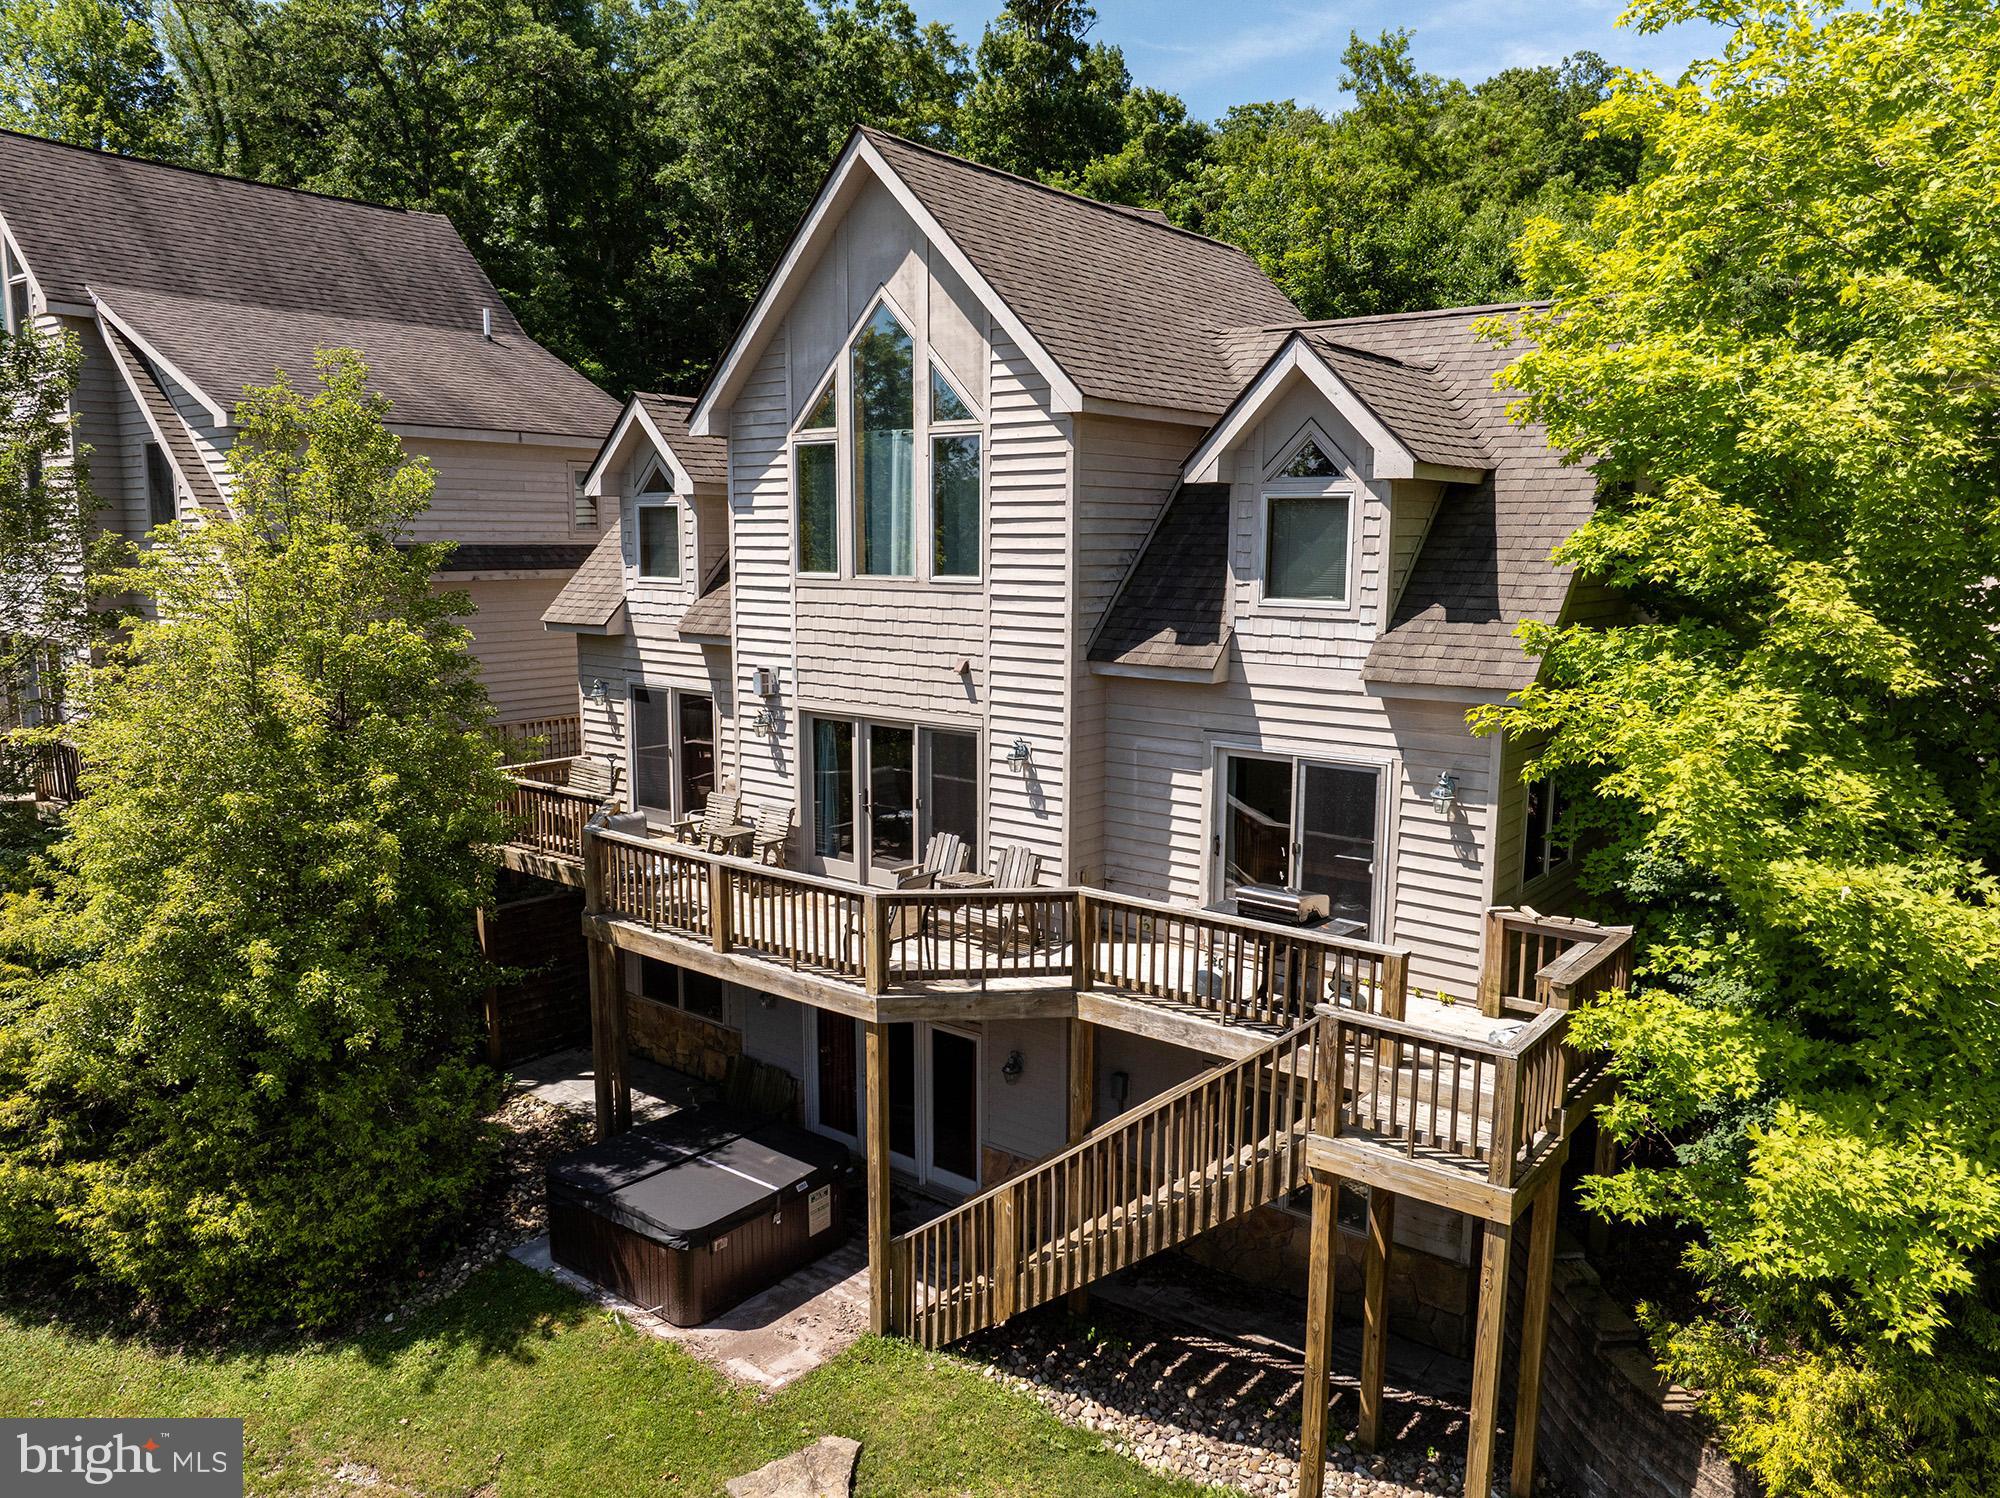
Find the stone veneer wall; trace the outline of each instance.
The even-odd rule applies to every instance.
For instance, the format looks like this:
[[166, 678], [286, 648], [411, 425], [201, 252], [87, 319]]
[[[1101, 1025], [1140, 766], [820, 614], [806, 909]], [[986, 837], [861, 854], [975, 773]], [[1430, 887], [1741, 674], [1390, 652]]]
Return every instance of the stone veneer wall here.
[[[1559, 1239], [1542, 1384], [1542, 1408], [1537, 1450], [1540, 1465], [1576, 1498], [1756, 1498], [1760, 1486], [1715, 1445], [1690, 1393], [1667, 1382], [1656, 1370], [1641, 1330], [1604, 1289], [1579, 1247], [1566, 1239]], [[1517, 1252], [1507, 1389], [1511, 1392], [1526, 1252]]]
[[724, 1024], [710, 1021], [628, 991], [625, 996], [628, 1043], [633, 1051], [660, 1064], [713, 1083], [721, 1083], [728, 1077], [731, 1061], [743, 1053], [742, 1032]]
[[[1400, 1337], [1458, 1356], [1469, 1356], [1475, 1293], [1474, 1269], [1398, 1242], [1391, 1256], [1388, 1290], [1391, 1329]], [[1310, 1219], [1275, 1206], [1266, 1206], [1182, 1244], [1179, 1251], [1196, 1262], [1247, 1281], [1302, 1296], [1310, 1263]], [[1351, 1324], [1360, 1318], [1366, 1236], [1335, 1228], [1339, 1259], [1336, 1274], [1341, 1318]]]

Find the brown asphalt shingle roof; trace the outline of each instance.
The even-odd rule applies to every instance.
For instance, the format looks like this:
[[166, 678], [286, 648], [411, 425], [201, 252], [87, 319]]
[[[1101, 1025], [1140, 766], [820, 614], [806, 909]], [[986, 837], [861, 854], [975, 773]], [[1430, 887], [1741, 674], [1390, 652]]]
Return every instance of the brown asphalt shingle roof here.
[[1493, 460], [1467, 413], [1461, 395], [1436, 377], [1433, 369], [1351, 347], [1315, 330], [1303, 334], [1304, 341], [1322, 360], [1421, 461], [1449, 467], [1488, 468]]
[[147, 358], [114, 328], [108, 328], [107, 345], [128, 386], [143, 405], [149, 418], [164, 438], [168, 458], [198, 505], [221, 512], [225, 504], [218, 484], [200, 456], [198, 445]]
[[604, 632], [625, 601], [625, 581], [620, 524], [615, 518], [542, 615], [544, 624]]
[[679, 633], [685, 637], [714, 638], [729, 638], [733, 628], [731, 583], [728, 563], [726, 559], [712, 571], [701, 595], [683, 614], [678, 625]]
[[634, 395], [698, 488], [726, 489], [728, 476], [727, 442], [719, 436], [695, 437], [688, 432], [688, 420], [695, 404], [693, 398], [638, 392]]
[[1174, 495], [1107, 613], [1088, 654], [1091, 661], [1212, 673], [1228, 646], [1226, 561], [1230, 516], [1231, 489], [1229, 484], [1183, 484]]
[[1222, 331], [1232, 326], [1296, 321], [1299, 312], [1247, 254], [1236, 248], [1167, 225], [1154, 214], [1095, 202], [864, 127], [861, 131], [1081, 391], [1087, 396], [1209, 413], [1221, 412], [1241, 389], [1222, 352]]
[[[436, 214], [389, 209], [176, 168], [0, 131], [0, 209], [47, 297], [87, 305], [94, 293], [222, 407], [233, 408], [246, 384], [269, 384], [277, 367], [300, 383], [311, 382], [314, 349], [340, 345], [361, 347], [397, 422], [600, 438], [618, 414], [611, 398], [527, 337], [446, 218]], [[480, 337], [481, 308], [493, 312], [495, 340]]]

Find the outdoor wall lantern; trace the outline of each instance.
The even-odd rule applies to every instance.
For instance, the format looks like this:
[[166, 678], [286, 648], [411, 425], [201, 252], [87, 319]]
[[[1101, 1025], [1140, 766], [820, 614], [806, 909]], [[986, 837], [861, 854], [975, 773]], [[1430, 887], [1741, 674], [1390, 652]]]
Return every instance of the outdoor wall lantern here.
[[1009, 1085], [1017, 1083], [1021, 1078], [1025, 1070], [1023, 1053], [1019, 1049], [1010, 1051], [1002, 1067], [1002, 1079]]
[[1016, 737], [1006, 758], [1006, 766], [1017, 773], [1025, 770], [1030, 762], [1031, 754], [1031, 746], [1024, 737]]
[[1433, 807], [1441, 815], [1449, 815], [1458, 803], [1458, 780], [1450, 771], [1441, 771], [1431, 791], [1430, 797]]
[[776, 733], [779, 725], [779, 720], [769, 707], [759, 707], [751, 722], [753, 730], [768, 736]]
[[608, 699], [608, 685], [604, 678], [595, 676], [590, 679], [588, 691], [589, 700], [596, 704], [603, 705]]

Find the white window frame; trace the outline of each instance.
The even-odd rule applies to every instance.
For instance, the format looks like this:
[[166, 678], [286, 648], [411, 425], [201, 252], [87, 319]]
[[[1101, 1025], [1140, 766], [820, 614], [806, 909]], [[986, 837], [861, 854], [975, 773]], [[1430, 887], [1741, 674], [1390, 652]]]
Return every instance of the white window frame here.
[[22, 300], [28, 323], [33, 321], [33, 284], [18, 250], [9, 236], [0, 235], [0, 254], [4, 254], [4, 280], [0, 284], [0, 316], [8, 333], [15, 334], [21, 332], [14, 308], [14, 289], [18, 284], [22, 289]]
[[[585, 491], [592, 464], [584, 463], [571, 463], [567, 465], [569, 485], [569, 514], [571, 531], [581, 534], [602, 534], [603, 495], [592, 496]], [[590, 518], [587, 524], [583, 519], [583, 509], [588, 503]]]
[[[788, 465], [786, 477], [790, 500], [791, 560], [795, 577], [835, 580], [845, 575], [847, 556], [847, 528], [843, 523], [845, 485], [842, 473], [842, 414], [840, 396], [840, 365], [845, 362], [846, 352], [844, 345], [842, 356], [800, 409], [798, 421], [790, 433], [787, 451]], [[832, 522], [836, 566], [832, 571], [808, 571], [803, 565], [800, 496], [798, 488], [799, 452], [803, 447], [825, 446], [833, 450], [834, 493]], [[832, 393], [833, 424], [829, 426], [804, 427], [808, 415], [827, 394]]]
[[[792, 530], [790, 549], [794, 577], [819, 582], [855, 582], [867, 587], [982, 589], [990, 570], [991, 498], [991, 436], [986, 412], [929, 342], [927, 322], [910, 314], [883, 284], [868, 300], [865, 311], [849, 326], [829, 369], [818, 378], [788, 434], [786, 480]], [[852, 380], [852, 349], [859, 334], [884, 306], [911, 338], [914, 392], [912, 474], [915, 571], [908, 574], [862, 573], [859, 569], [861, 520], [854, 469], [855, 443]], [[977, 436], [980, 446], [978, 559], [975, 573], [941, 575], [935, 572], [936, 513], [932, 436]], [[835, 511], [837, 572], [806, 572], [799, 566], [797, 449], [817, 442], [835, 447]], [[972, 414], [971, 419], [933, 422], [930, 416], [930, 378], [934, 365]], [[808, 428], [802, 425], [807, 414], [829, 389], [833, 394], [834, 426]]]
[[[1309, 421], [1280, 448], [1280, 456], [1264, 468], [1259, 490], [1255, 544], [1256, 606], [1272, 613], [1345, 616], [1354, 612], [1357, 593], [1361, 499], [1362, 488], [1349, 469], [1334, 478], [1291, 479], [1281, 473], [1308, 441], [1315, 443], [1326, 456], [1338, 465], [1345, 465], [1345, 454], [1326, 434], [1317, 421]], [[1342, 499], [1346, 506], [1345, 593], [1338, 599], [1299, 598], [1270, 591], [1271, 504], [1294, 499]]]
[[[892, 1169], [903, 1178], [967, 1195], [975, 1195], [983, 1188], [984, 1152], [990, 1140], [987, 1109], [988, 1046], [982, 1028], [974, 1024], [919, 1019], [905, 1022], [912, 1026], [913, 1058], [912, 1077], [916, 1156], [891, 1151]], [[971, 1042], [974, 1048], [974, 1110], [978, 1176], [969, 1180], [935, 1165], [935, 1119], [932, 1107], [932, 1032], [941, 1031]], [[849, 1135], [820, 1120], [820, 1089], [817, 1039], [818, 1010], [812, 1005], [800, 1004], [806, 1118], [810, 1131], [858, 1146], [860, 1134]], [[865, 1039], [857, 1030], [855, 1052], [855, 1089], [864, 1119], [866, 1106]]]
[[1339, 752], [1278, 748], [1250, 742], [1224, 740], [1211, 743], [1207, 835], [1204, 843], [1207, 865], [1204, 886], [1210, 903], [1221, 903], [1226, 860], [1228, 777], [1227, 760], [1232, 757], [1289, 763], [1292, 775], [1291, 831], [1297, 841], [1304, 785], [1303, 768], [1308, 765], [1375, 773], [1376, 777], [1376, 848], [1371, 889], [1370, 929], [1358, 939], [1380, 942], [1389, 930], [1398, 850], [1396, 807], [1403, 766], [1399, 755], [1377, 755], [1356, 747]]
[[[717, 786], [729, 778], [724, 772], [725, 725], [714, 690], [639, 681], [627, 684], [626, 786], [631, 807], [647, 817], [650, 825], [666, 825], [697, 813], [699, 808], [684, 805], [682, 786], [682, 702], [685, 697], [705, 697], [710, 703], [713, 739], [711, 745]], [[670, 808], [643, 806], [639, 799], [637, 712], [639, 691], [666, 702], [670, 772], [669, 789]]]
[[[973, 721], [907, 718], [810, 704], [801, 707], [799, 740], [808, 759], [801, 767], [799, 812], [808, 871], [831, 877], [847, 877], [829, 870], [827, 864], [852, 862], [862, 875], [871, 879], [877, 871], [865, 853], [868, 835], [866, 804], [868, 792], [865, 741], [870, 726], [909, 729], [913, 736], [913, 861], [921, 863], [930, 831], [931, 799], [926, 790], [931, 735], [943, 732], [973, 739], [976, 771], [975, 840], [967, 852], [976, 861], [988, 845], [990, 776], [987, 767], [987, 739], [983, 725]], [[812, 848], [812, 831], [817, 792], [809, 759], [811, 726], [815, 720], [847, 722], [854, 731], [849, 750], [858, 763], [853, 764], [855, 852], [851, 860], [826, 860]]]
[[[691, 541], [698, 555], [698, 539], [691, 534], [694, 523], [693, 507], [679, 494], [672, 470], [656, 457], [649, 459], [634, 490], [633, 511], [633, 557], [635, 581], [642, 587], [664, 590], [685, 590], [689, 584], [689, 554]], [[647, 509], [667, 509], [679, 511], [676, 520], [676, 574], [671, 577], [646, 574], [644, 570], [645, 553], [642, 516]], [[647, 493], [647, 486], [657, 476], [668, 484], [665, 492]]]
[[[1559, 843], [1553, 834], [1565, 811], [1564, 798], [1557, 780], [1554, 776], [1545, 776], [1535, 783], [1523, 782], [1521, 863], [1520, 876], [1523, 889], [1555, 876], [1570, 866], [1575, 852], [1568, 843]], [[1530, 797], [1537, 788], [1542, 791], [1547, 809], [1540, 828], [1536, 827]], [[1527, 871], [1531, 839], [1539, 841], [1543, 860], [1542, 870], [1532, 875]]]

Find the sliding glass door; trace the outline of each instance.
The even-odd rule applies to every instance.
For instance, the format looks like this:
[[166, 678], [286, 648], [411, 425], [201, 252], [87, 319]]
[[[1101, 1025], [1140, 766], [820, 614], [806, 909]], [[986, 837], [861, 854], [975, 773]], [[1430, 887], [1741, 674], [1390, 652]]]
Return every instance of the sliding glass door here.
[[979, 754], [977, 734], [898, 724], [813, 716], [808, 728], [811, 845], [818, 870], [831, 876], [865, 882], [891, 868], [920, 861], [929, 838], [939, 832], [956, 832], [976, 860], [979, 840]]
[[1216, 880], [1218, 898], [1231, 901], [1244, 884], [1280, 885], [1328, 895], [1331, 918], [1349, 934], [1372, 937], [1376, 929], [1381, 769], [1256, 754], [1223, 753], [1218, 778], [1221, 790], [1215, 846], [1219, 857]]
[[630, 776], [633, 805], [657, 821], [698, 814], [716, 785], [716, 724], [713, 698], [705, 693], [655, 686], [636, 686], [631, 689], [630, 720], [632, 730]]

